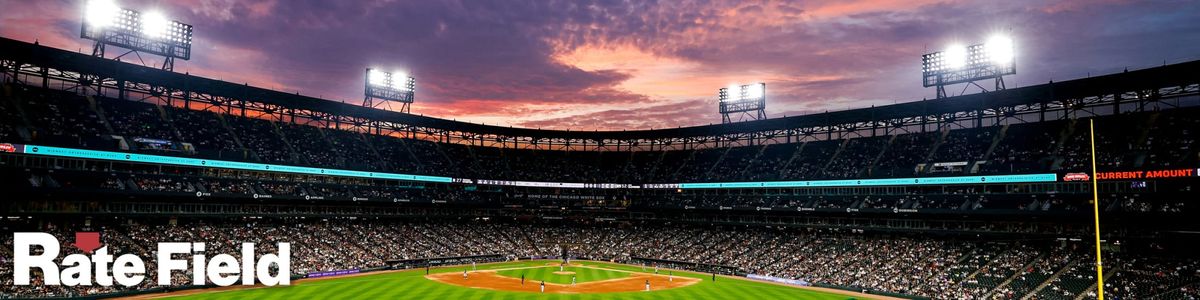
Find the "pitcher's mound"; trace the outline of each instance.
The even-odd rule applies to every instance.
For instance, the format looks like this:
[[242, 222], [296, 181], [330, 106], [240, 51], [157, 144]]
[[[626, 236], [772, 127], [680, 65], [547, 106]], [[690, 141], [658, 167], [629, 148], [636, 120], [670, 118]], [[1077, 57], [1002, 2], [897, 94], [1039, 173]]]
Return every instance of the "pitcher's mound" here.
[[552, 272], [552, 274], [561, 275], [575, 275], [576, 273], [572, 271], [554, 271], [556, 272]]

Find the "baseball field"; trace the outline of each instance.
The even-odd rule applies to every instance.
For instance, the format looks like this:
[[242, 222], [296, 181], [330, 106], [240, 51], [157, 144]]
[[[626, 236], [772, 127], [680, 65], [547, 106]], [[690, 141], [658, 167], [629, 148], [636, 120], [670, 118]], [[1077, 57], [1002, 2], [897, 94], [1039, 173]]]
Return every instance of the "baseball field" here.
[[801, 288], [720, 276], [714, 281], [711, 275], [679, 271], [660, 270], [656, 275], [653, 268], [608, 263], [584, 261], [562, 266], [556, 261], [523, 261], [479, 265], [474, 269], [470, 266], [435, 268], [427, 276], [424, 269], [370, 273], [339, 277], [301, 280], [295, 281], [289, 286], [265, 287], [237, 287], [184, 291], [171, 294], [144, 295], [139, 298], [204, 299], [466, 299], [753, 299], [886, 299], [890, 298], [815, 288]]

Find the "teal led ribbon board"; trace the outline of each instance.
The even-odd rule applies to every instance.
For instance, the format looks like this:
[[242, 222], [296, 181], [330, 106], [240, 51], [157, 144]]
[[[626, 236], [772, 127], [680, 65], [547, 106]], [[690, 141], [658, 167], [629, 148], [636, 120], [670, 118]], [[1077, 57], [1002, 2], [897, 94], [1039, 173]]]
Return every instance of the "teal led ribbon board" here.
[[446, 177], [401, 174], [307, 167], [253, 163], [167, 156], [78, 149], [31, 145], [24, 145], [22, 149], [25, 154], [102, 160], [198, 167], [264, 171], [288, 173], [384, 179], [430, 182], [449, 183], [453, 179]]
[[792, 188], [815, 187], [839, 187], [927, 185], [978, 184], [1001, 183], [1022, 183], [1057, 182], [1057, 176], [1053, 173], [1040, 174], [1006, 175], [980, 176], [931, 177], [915, 178], [863, 179], [839, 180], [795, 181], [749, 182], [701, 183], [680, 183], [680, 189], [715, 189], [738, 188]]
[[[303, 174], [322, 175], [444, 183], [455, 182], [452, 178], [446, 177], [388, 173], [267, 164], [142, 154], [66, 148], [32, 145], [22, 145], [21, 149], [23, 153], [35, 155], [65, 157], [156, 164], [262, 171]], [[1037, 174], [970, 176], [905, 178], [796, 181], [740, 182], [698, 183], [680, 183], [677, 188], [688, 189], [780, 188], [831, 187], [938, 185], [1008, 183], [1023, 183], [1056, 182], [1058, 177], [1053, 173]]]

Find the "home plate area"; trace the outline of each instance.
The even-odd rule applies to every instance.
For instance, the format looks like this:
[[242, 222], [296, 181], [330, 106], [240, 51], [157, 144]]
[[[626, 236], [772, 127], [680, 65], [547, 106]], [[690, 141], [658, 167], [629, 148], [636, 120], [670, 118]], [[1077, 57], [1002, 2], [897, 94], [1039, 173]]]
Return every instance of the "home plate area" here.
[[[578, 264], [562, 266], [558, 263], [549, 263], [541, 266], [489, 270], [469, 271], [465, 276], [460, 272], [443, 273], [428, 275], [424, 277], [438, 282], [466, 287], [494, 290], [542, 293], [542, 283], [546, 284], [544, 293], [568, 294], [647, 291], [647, 283], [651, 292], [682, 287], [698, 283], [700, 279], [658, 274], [632, 272]], [[574, 276], [575, 283], [571, 283]]]

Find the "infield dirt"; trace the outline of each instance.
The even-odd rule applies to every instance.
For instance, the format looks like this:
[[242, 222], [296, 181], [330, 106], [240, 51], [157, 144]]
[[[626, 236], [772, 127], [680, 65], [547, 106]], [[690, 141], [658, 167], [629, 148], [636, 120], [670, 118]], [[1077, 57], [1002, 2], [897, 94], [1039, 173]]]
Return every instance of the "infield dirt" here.
[[[664, 275], [656, 275], [643, 273], [631, 272], [630, 276], [627, 277], [579, 283], [574, 285], [566, 284], [546, 283], [545, 293], [567, 294], [590, 293], [631, 292], [646, 291], [646, 283], [649, 282], [651, 291], [664, 290], [688, 286], [700, 282], [697, 278], [678, 277], [670, 278]], [[540, 293], [540, 282], [532, 280], [527, 280], [522, 284], [521, 279], [498, 275], [495, 270], [484, 270], [469, 273], [465, 280], [461, 273], [444, 273], [428, 275], [424, 277], [438, 282], [466, 287], [503, 291], [510, 291]]]

